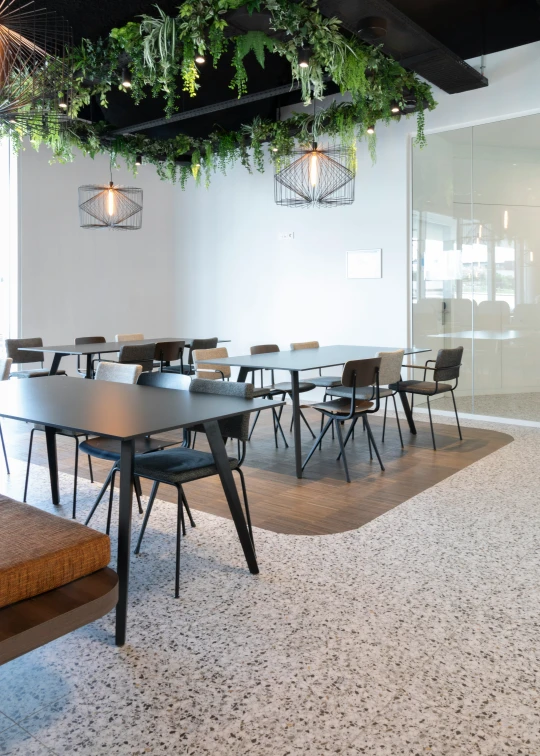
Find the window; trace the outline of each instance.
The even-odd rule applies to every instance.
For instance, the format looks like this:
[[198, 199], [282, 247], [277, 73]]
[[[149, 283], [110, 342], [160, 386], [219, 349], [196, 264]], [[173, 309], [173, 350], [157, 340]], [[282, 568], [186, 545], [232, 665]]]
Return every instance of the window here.
[[2, 231], [2, 241], [0, 245], [0, 339], [2, 343], [5, 338], [16, 337], [19, 329], [18, 306], [18, 202], [17, 179], [17, 160], [11, 149], [11, 145], [9, 139], [4, 139], [0, 144], [0, 227]]

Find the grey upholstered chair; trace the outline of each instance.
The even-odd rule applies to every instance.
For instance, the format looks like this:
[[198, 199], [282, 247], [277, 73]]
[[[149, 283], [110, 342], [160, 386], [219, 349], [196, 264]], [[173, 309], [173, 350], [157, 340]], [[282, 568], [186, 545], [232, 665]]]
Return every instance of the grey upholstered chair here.
[[[98, 436], [81, 443], [80, 450], [92, 456], [113, 463], [106, 479], [85, 522], [87, 526], [109, 486], [109, 505], [106, 530], [108, 535], [110, 529], [115, 477], [117, 472], [116, 464], [120, 458], [120, 442], [116, 439]], [[138, 370], [138, 378], [130, 382], [149, 387], [165, 389], [188, 390], [191, 380], [188, 376], [163, 372], [142, 372]], [[179, 442], [167, 438], [149, 436], [135, 439], [135, 454], [144, 454], [161, 450], [167, 447], [175, 445]], [[142, 514], [141, 491], [139, 477], [134, 478], [134, 487], [140, 514]], [[133, 367], [111, 363], [117, 376]], [[184, 444], [189, 446], [189, 434], [184, 432]], [[193, 519], [188, 509], [188, 515], [193, 526]], [[101, 362], [99, 366], [107, 364]]]
[[[8, 380], [12, 363], [12, 358], [7, 358], [5, 359], [0, 359], [0, 381], [4, 381]], [[6, 450], [1, 424], [0, 422], [0, 439], [2, 447], [6, 468], [8, 474], [10, 474], [10, 470]]]
[[[462, 440], [462, 436], [454, 393], [458, 383], [463, 352], [463, 347], [439, 350], [436, 360], [427, 360], [424, 366], [418, 365], [403, 365], [408, 368], [424, 370], [423, 380], [411, 380], [401, 381], [389, 386], [389, 388], [409, 393], [426, 397], [429, 415], [433, 447], [436, 451], [436, 445], [430, 403], [429, 398], [444, 393], [450, 392], [452, 397], [457, 425], [460, 439]], [[427, 381], [427, 370], [431, 371], [432, 380]], [[444, 381], [455, 381], [454, 386]]]
[[[381, 363], [379, 371], [379, 397], [385, 399], [385, 405], [382, 436], [382, 441], [384, 444], [387, 415], [388, 398], [392, 398], [394, 405], [397, 425], [400, 438], [401, 446], [403, 449], [403, 440], [395, 396], [398, 390], [387, 387], [391, 384], [396, 384], [401, 379], [401, 371], [404, 354], [404, 350], [396, 350], [389, 352], [377, 352], [376, 357], [381, 357]], [[327, 393], [334, 397], [350, 398], [353, 389], [340, 386], [336, 388], [329, 388]], [[356, 395], [357, 399], [374, 400], [374, 386], [363, 388], [356, 389]], [[351, 430], [354, 438], [354, 426]]]
[[115, 341], [119, 342], [128, 341], [139, 341], [144, 340], [144, 335], [141, 333], [134, 333], [130, 334], [115, 334]]
[[[90, 336], [88, 337], [76, 337], [74, 341], [75, 345], [82, 345], [98, 343], [106, 343], [106, 338], [102, 336]], [[86, 369], [81, 368], [80, 359], [81, 361], [81, 356], [77, 354], [77, 372], [82, 375], [86, 377]], [[96, 358], [93, 360], [93, 364], [101, 359], [101, 355], [98, 353]], [[94, 365], [92, 365], [93, 374], [95, 372]]]
[[137, 364], [141, 366], [143, 372], [152, 371], [154, 367], [154, 356], [156, 346], [154, 342], [141, 345], [135, 345], [127, 344], [121, 347], [118, 360], [118, 364]]
[[[135, 383], [141, 372], [141, 365], [121, 365], [109, 362], [99, 362], [95, 375], [95, 379], [113, 382], [130, 383]], [[62, 436], [75, 439], [74, 484], [72, 506], [72, 519], [76, 517], [79, 448], [87, 455], [91, 482], [94, 482], [91, 458], [93, 454], [83, 444], [89, 443], [88, 434], [69, 429], [57, 429], [56, 434]], [[45, 432], [45, 426], [40, 424], [34, 424], [31, 430], [29, 444], [23, 501], [26, 502], [28, 488], [34, 432]], [[79, 438], [85, 438], [84, 442], [79, 446]]]
[[[322, 369], [319, 369], [319, 376], [309, 377], [309, 382], [313, 384], [316, 387], [328, 388], [342, 385], [341, 384], [341, 376], [328, 376], [322, 374]], [[310, 341], [308, 342], [300, 342], [290, 343], [291, 351], [309, 349], [317, 349], [321, 347], [318, 341]]]
[[[135, 552], [139, 553], [146, 528], [159, 487], [162, 483], [174, 486], [178, 491], [177, 514], [175, 592], [175, 597], [179, 597], [180, 553], [181, 527], [183, 518], [182, 504], [187, 505], [183, 488], [187, 483], [218, 474], [212, 453], [180, 447], [161, 451], [135, 457], [134, 471], [136, 475], [153, 481], [154, 483], [141, 529]], [[232, 470], [238, 473], [241, 483], [248, 527], [253, 542], [253, 536], [245, 481], [241, 466], [245, 458], [246, 444], [249, 433], [249, 413], [244, 413], [219, 422], [221, 434], [225, 437], [238, 440], [239, 452], [237, 457], [229, 457], [229, 463]], [[253, 388], [252, 384], [199, 379], [195, 378], [190, 385], [190, 391], [198, 393], [218, 394], [246, 398], [253, 398]], [[198, 432], [204, 432], [204, 426], [194, 426]]]
[[[345, 452], [345, 445], [359, 417], [362, 417], [368, 437], [370, 456], [372, 458], [371, 448], [374, 447], [382, 472], [384, 468], [368, 419], [368, 415], [378, 411], [380, 406], [379, 385], [379, 374], [381, 358], [362, 359], [345, 363], [341, 381], [344, 388], [352, 388], [350, 397], [344, 397], [314, 405], [313, 408], [322, 413], [327, 421], [309, 453], [302, 467], [304, 469], [330, 427], [334, 425], [340, 448], [339, 460], [342, 456], [347, 483], [351, 481]], [[352, 420], [346, 439], [343, 439], [341, 425], [348, 420]], [[373, 386], [371, 400], [362, 399], [362, 389]], [[360, 399], [355, 393], [360, 390]]]
[[[283, 400], [288, 396], [292, 396], [292, 384], [290, 381], [275, 383], [274, 369], [270, 371], [271, 375], [271, 385], [264, 386], [264, 369], [250, 371], [253, 375], [253, 383], [255, 386], [256, 380], [256, 373], [260, 373], [261, 392], [255, 395], [260, 396], [268, 397], [281, 395]], [[257, 345], [250, 348], [250, 353], [253, 355], [280, 352], [279, 346], [275, 344]], [[277, 431], [280, 431], [286, 446], [288, 446], [284, 436], [280, 421], [282, 415], [283, 407], [281, 407], [280, 412], [275, 414], [274, 419], [274, 432], [276, 447], [277, 445]], [[315, 384], [310, 380], [299, 382], [299, 393], [304, 393], [315, 388]], [[300, 410], [300, 416], [314, 439], [316, 437], [301, 409]], [[249, 438], [250, 440], [261, 412], [257, 412], [250, 431]], [[294, 420], [294, 414], [291, 418], [291, 430]]]
[[[38, 348], [43, 347], [43, 340], [39, 337], [31, 337], [33, 338], [15, 339], [5, 339], [6, 356], [12, 359], [12, 363], [20, 365], [40, 363], [42, 367], [25, 370], [16, 371], [10, 373], [10, 378], [27, 378], [44, 377], [49, 375], [49, 370], [44, 368], [44, 353]], [[65, 370], [58, 370], [55, 375], [65, 375]], [[36, 347], [36, 351], [30, 352], [22, 349]]]

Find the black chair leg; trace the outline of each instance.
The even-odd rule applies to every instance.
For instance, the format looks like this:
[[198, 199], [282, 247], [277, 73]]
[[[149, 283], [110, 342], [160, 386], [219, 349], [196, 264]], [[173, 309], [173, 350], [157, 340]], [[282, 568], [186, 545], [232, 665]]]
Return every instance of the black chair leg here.
[[29, 476], [31, 460], [31, 456], [33, 443], [33, 439], [35, 428], [31, 429], [30, 437], [27, 464], [25, 483], [23, 498], [23, 502], [27, 503], [26, 502], [27, 498], [27, 492], [29, 480]]
[[[459, 420], [456, 403], [454, 395], [454, 391], [452, 389], [451, 393], [453, 401], [456, 419], [459, 434], [460, 440], [463, 440], [463, 438], [460, 425]], [[0, 428], [0, 432], [1, 434], [1, 430]], [[7, 459], [6, 462], [7, 464]]]
[[433, 445], [433, 449], [436, 450], [436, 446], [435, 439], [433, 424], [431, 410], [430, 404], [429, 397], [427, 397], [426, 396], [429, 415], [431, 432]]
[[79, 447], [78, 440], [75, 436], [75, 451], [74, 474], [74, 487], [73, 494], [72, 515], [72, 519], [76, 519], [77, 490], [78, 476]]
[[324, 437], [329, 428], [333, 423], [333, 419], [329, 418], [327, 422], [319, 436], [316, 440], [314, 444], [304, 462], [302, 466], [303, 471], [317, 448]]
[[142, 490], [139, 476], [134, 476], [134, 489], [136, 496], [137, 501], [139, 514], [143, 514], [143, 509], [141, 499], [142, 494]]
[[195, 449], [195, 445], [197, 436], [197, 432], [194, 432], [193, 435], [192, 443], [191, 448], [194, 449]]
[[141, 528], [134, 553], [139, 554], [143, 538], [150, 515], [159, 486], [159, 482], [154, 481], [147, 507]]
[[110, 483], [109, 500], [109, 504], [107, 518], [106, 530], [106, 534], [109, 535], [111, 523], [113, 502], [114, 490], [114, 484], [117, 470], [116, 466], [112, 472], [111, 482]]
[[107, 489], [111, 480], [115, 468], [114, 464], [109, 472], [107, 477], [93, 506], [85, 522], [85, 525], [88, 525]]
[[[373, 460], [372, 448], [371, 443], [371, 438], [368, 432], [368, 447], [370, 456], [370, 460]], [[366, 415], [362, 415], [363, 423], [363, 429], [365, 433], [367, 431], [366, 420]]]
[[315, 435], [310, 426], [301, 409], [300, 410], [300, 415], [308, 429], [313, 438], [315, 438]]
[[368, 434], [368, 438], [369, 438], [372, 444], [379, 462], [381, 470], [384, 471], [385, 469], [376, 444], [375, 441], [368, 418], [365, 416], [366, 429]]
[[400, 423], [397, 406], [395, 395], [394, 393], [393, 396], [392, 395], [395, 410], [396, 418], [397, 425], [400, 438], [401, 446], [401, 448], [404, 448], [403, 440], [402, 435]]
[[346, 479], [349, 484], [351, 481], [349, 473], [343, 440], [341, 425], [343, 423], [337, 418], [334, 422], [336, 426], [336, 435], [337, 435], [344, 467]]
[[180, 558], [181, 536], [181, 532], [183, 517], [183, 506], [181, 490], [178, 487], [177, 514], [176, 545], [175, 583], [175, 598], [179, 598], [180, 584]]
[[184, 492], [182, 486], [181, 488], [182, 498], [185, 510], [187, 514], [190, 521], [190, 524], [192, 528], [196, 527], [196, 524], [194, 520]]
[[0, 425], [0, 439], [3, 451], [3, 454], [5, 462], [7, 473], [10, 474], [10, 470], [6, 450], [1, 423]]
[[[90, 475], [91, 484], [92, 483], [94, 483], [93, 470], [92, 464], [91, 457], [92, 456], [88, 455], [88, 464]], [[88, 435], [85, 436], [86, 440], [87, 442], [88, 440]]]
[[387, 415], [387, 411], [388, 397], [386, 397], [385, 400], [384, 420], [383, 421], [382, 442], [383, 443], [384, 443]]
[[258, 420], [259, 419], [260, 411], [258, 411], [254, 419], [248, 438], [248, 440], [250, 440]]
[[285, 436], [277, 413], [273, 407], [272, 412], [273, 418], [274, 426], [275, 444], [278, 449], [278, 430], [280, 433], [286, 449], [289, 447]]
[[[353, 420], [344, 440], [344, 446], [346, 447], [348, 441], [351, 436], [351, 434], [354, 440], [354, 429], [356, 424], [358, 420], [358, 417], [355, 417]], [[339, 461], [341, 457], [341, 450], [337, 458], [337, 461]]]

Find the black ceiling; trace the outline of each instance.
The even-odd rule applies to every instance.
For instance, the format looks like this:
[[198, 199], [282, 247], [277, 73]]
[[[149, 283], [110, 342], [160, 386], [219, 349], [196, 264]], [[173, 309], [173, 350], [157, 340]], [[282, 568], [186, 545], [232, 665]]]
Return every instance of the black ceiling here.
[[[374, 15], [373, 10], [390, 19], [385, 50], [413, 70], [450, 92], [458, 92], [484, 84], [478, 75], [459, 60], [491, 53], [540, 40], [540, 0], [390, 0], [319, 0], [324, 15], [338, 15], [353, 31], [359, 17]], [[95, 38], [143, 13], [155, 13], [155, 0], [40, 0], [40, 4], [63, 15], [71, 23], [77, 40], [83, 37]], [[218, 124], [224, 128], [235, 128], [251, 120], [256, 114], [273, 118], [278, 107], [299, 101], [298, 93], [274, 95], [258, 101], [181, 121], [144, 129], [144, 133], [165, 137], [181, 132], [197, 135], [207, 133]], [[110, 98], [110, 105], [104, 115], [110, 123], [121, 129], [163, 117], [163, 101], [148, 98], [136, 107], [125, 93], [113, 92]], [[180, 110], [190, 110], [235, 98], [228, 86], [234, 72], [223, 60], [217, 71], [209, 65], [201, 69], [201, 87], [196, 98], [181, 97]], [[290, 68], [284, 60], [273, 55], [263, 71], [251, 56], [246, 61], [249, 77], [249, 92], [259, 92], [290, 84]], [[157, 4], [165, 11], [174, 14], [180, 0], [158, 0]], [[94, 109], [93, 117], [102, 117]]]

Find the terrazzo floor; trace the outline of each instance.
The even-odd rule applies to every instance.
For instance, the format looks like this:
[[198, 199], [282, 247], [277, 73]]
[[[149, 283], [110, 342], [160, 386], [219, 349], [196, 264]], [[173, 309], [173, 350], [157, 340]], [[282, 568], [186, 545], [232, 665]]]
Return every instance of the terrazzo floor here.
[[[470, 396], [456, 396], [456, 401], [459, 413], [466, 413], [494, 417], [508, 418], [516, 420], [524, 420], [540, 422], [540, 392], [483, 395], [476, 395], [474, 399]], [[445, 396], [432, 401], [431, 408], [453, 412], [454, 410], [451, 398]], [[417, 406], [427, 407], [428, 405], [417, 399]]]
[[[261, 573], [256, 578], [248, 573], [231, 522], [196, 512], [197, 527], [183, 540], [181, 600], [173, 599], [174, 505], [156, 503], [140, 556], [132, 560], [128, 644], [119, 650], [113, 643], [113, 614], [0, 668], [0, 755], [77, 754], [227, 756], [277, 756], [333, 754], [537, 756], [540, 752], [540, 543], [538, 470], [540, 429], [503, 426], [515, 441], [361, 528], [343, 534], [315, 537], [281, 535], [257, 529], [256, 541]], [[0, 480], [1, 490], [20, 497], [22, 463], [15, 463], [11, 481]], [[88, 507], [97, 488], [81, 480], [79, 518]], [[32, 474], [42, 477], [42, 507], [50, 510], [46, 470], [37, 467]], [[71, 477], [61, 475], [67, 514]], [[103, 509], [95, 526], [103, 527]], [[141, 518], [134, 514], [135, 534]], [[496, 424], [473, 424], [500, 429]]]

